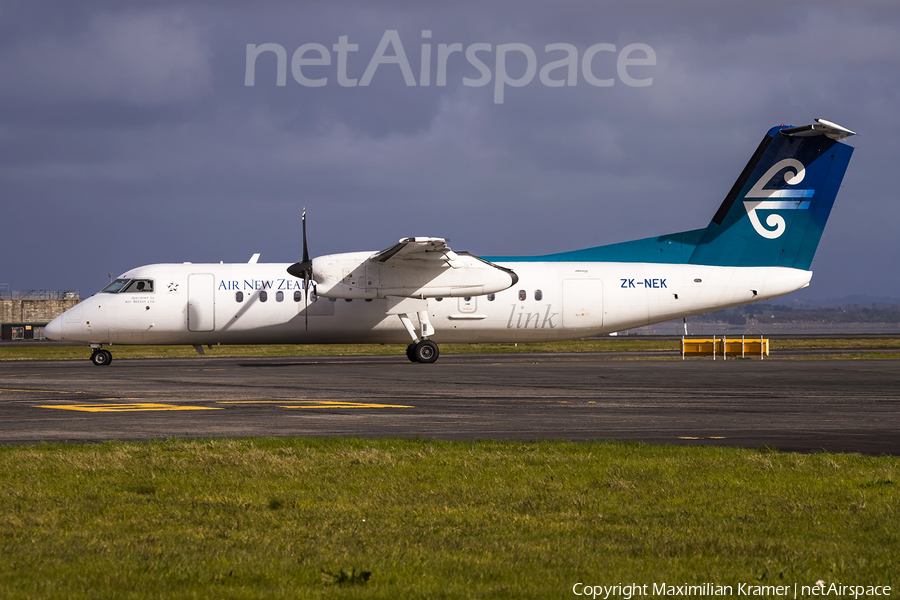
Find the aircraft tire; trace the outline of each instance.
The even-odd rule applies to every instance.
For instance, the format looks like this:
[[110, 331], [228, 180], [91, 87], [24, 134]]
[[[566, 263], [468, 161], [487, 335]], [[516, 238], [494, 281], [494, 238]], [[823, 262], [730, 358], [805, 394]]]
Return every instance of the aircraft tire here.
[[416, 344], [413, 353], [417, 363], [433, 363], [439, 358], [439, 349], [436, 343], [430, 340], [423, 340]]
[[98, 350], [93, 353], [91, 357], [91, 361], [94, 365], [99, 366], [108, 366], [112, 361], [112, 356], [110, 352], [106, 350]]
[[407, 358], [412, 362], [418, 362], [415, 356], [415, 350], [416, 344], [412, 343], [407, 346], [406, 354]]

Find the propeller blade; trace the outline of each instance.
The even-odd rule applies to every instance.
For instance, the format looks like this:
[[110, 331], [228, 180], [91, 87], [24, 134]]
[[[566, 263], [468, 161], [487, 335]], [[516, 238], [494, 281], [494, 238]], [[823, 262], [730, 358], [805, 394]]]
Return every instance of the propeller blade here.
[[302, 213], [302, 242], [303, 250], [302, 263], [309, 263], [309, 256], [307, 244], [306, 231], [306, 211], [305, 206]]
[[302, 214], [302, 261], [293, 264], [287, 268], [287, 272], [291, 275], [298, 278], [302, 278], [303, 282], [303, 290], [305, 302], [304, 313], [305, 323], [305, 327], [308, 331], [308, 316], [310, 285], [312, 278], [312, 262], [309, 258], [306, 231], [306, 210], [304, 206]]
[[309, 283], [309, 279], [304, 272], [304, 294], [305, 306], [304, 310], [305, 324], [305, 329], [308, 330], [308, 322], [309, 294], [309, 290], [310, 288]]
[[305, 284], [312, 277], [312, 263], [309, 258], [309, 254], [308, 249], [306, 233], [306, 210], [304, 207], [302, 215], [302, 260], [288, 267], [287, 272], [292, 275], [299, 278], [303, 276]]

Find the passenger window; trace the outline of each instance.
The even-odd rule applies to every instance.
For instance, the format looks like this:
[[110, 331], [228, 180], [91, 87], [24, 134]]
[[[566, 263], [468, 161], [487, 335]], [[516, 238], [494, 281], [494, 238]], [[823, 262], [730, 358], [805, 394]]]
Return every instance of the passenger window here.
[[235, 298], [236, 302], [240, 303], [244, 300], [244, 296], [242, 291], [237, 291], [235, 294]]
[[493, 294], [488, 294], [487, 299], [489, 301], [494, 301], [496, 297], [496, 295], [492, 293]]
[[437, 302], [441, 302], [443, 299], [442, 297], [437, 297], [439, 298], [435, 298], [435, 299]]
[[276, 301], [278, 302], [282, 302], [284, 299], [284, 295], [282, 291], [277, 291], [276, 296]]
[[261, 290], [259, 294], [259, 298], [260, 302], [266, 302], [268, 298], [268, 294], [265, 290]]
[[525, 301], [527, 298], [527, 292], [524, 290], [520, 290], [518, 293], [518, 297], [519, 301]]
[[295, 302], [300, 302], [302, 299], [302, 292], [298, 290], [294, 291], [293, 298]]
[[542, 300], [542, 291], [539, 289], [534, 292], [534, 298], [537, 302], [538, 301]]

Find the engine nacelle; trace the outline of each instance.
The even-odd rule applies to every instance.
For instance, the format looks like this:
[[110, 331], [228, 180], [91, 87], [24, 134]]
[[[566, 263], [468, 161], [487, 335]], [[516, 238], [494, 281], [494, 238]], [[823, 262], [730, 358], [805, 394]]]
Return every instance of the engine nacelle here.
[[467, 253], [452, 253], [452, 257], [448, 259], [446, 254], [400, 260], [381, 261], [376, 259], [380, 253], [358, 252], [322, 256], [312, 259], [312, 270], [317, 295], [328, 298], [345, 299], [372, 299], [393, 296], [424, 298], [477, 296], [501, 291], [514, 285], [518, 279], [514, 272]]

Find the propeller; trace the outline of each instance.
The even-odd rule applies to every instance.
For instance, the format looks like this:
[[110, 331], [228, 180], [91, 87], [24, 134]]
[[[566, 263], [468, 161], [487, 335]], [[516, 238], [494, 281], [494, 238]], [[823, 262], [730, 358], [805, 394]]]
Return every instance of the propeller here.
[[306, 329], [308, 329], [308, 311], [309, 301], [310, 283], [312, 279], [312, 262], [309, 257], [306, 235], [306, 210], [304, 207], [302, 215], [302, 261], [293, 264], [286, 270], [289, 274], [295, 277], [302, 278], [304, 282], [304, 292], [305, 308], [304, 312]]

